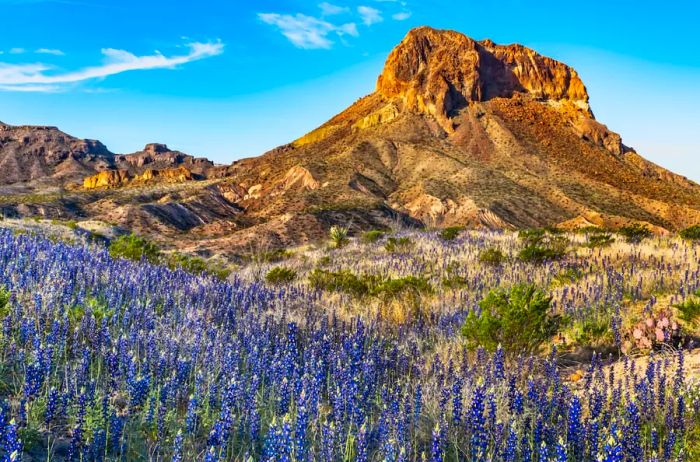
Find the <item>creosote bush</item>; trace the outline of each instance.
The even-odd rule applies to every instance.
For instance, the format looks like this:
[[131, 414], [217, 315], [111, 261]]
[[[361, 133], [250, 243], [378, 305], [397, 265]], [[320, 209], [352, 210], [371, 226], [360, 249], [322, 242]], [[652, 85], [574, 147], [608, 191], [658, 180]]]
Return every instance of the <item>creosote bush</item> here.
[[606, 247], [610, 245], [615, 242], [615, 239], [611, 233], [596, 229], [594, 232], [588, 233], [586, 247], [593, 248], [599, 248]]
[[560, 259], [566, 254], [566, 250], [569, 243], [567, 238], [558, 234], [554, 235], [541, 228], [521, 230], [519, 236], [524, 246], [518, 254], [518, 257], [521, 261], [533, 263], [542, 263], [546, 261]]
[[529, 353], [537, 352], [542, 344], [553, 336], [557, 331], [561, 322], [561, 317], [549, 314], [551, 297], [533, 285], [520, 284], [508, 289], [491, 290], [485, 298], [479, 303], [480, 313], [470, 311], [462, 327], [462, 333], [470, 350], [480, 346], [488, 350], [493, 351], [500, 345], [507, 351], [515, 354], [524, 352]]
[[698, 225], [694, 225], [684, 229], [679, 233], [680, 237], [687, 240], [700, 241], [700, 224]]
[[296, 272], [292, 269], [285, 267], [280, 266], [272, 269], [266, 274], [265, 279], [268, 283], [273, 284], [286, 284], [292, 282], [296, 277]]
[[109, 246], [109, 254], [114, 258], [123, 258], [135, 261], [139, 261], [144, 259], [151, 263], [158, 263], [160, 256], [160, 250], [155, 244], [146, 239], [133, 234], [129, 234], [120, 236], [112, 241]]
[[618, 233], [623, 236], [628, 243], [634, 243], [634, 244], [642, 242], [643, 240], [652, 236], [652, 232], [647, 226], [636, 223], [631, 225], [625, 226], [619, 229]]
[[498, 266], [502, 264], [505, 260], [505, 256], [501, 250], [495, 247], [491, 247], [480, 252], [479, 255], [479, 262], [485, 264], [494, 266]]
[[441, 238], [446, 241], [450, 241], [456, 239], [459, 235], [465, 228], [461, 226], [451, 226], [453, 227], [448, 227], [441, 230], [440, 235]]

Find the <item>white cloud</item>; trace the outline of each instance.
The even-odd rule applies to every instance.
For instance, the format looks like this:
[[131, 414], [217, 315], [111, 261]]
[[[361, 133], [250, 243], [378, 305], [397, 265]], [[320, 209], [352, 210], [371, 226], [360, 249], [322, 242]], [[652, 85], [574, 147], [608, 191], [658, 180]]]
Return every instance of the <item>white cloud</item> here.
[[336, 5], [327, 2], [323, 2], [318, 5], [321, 10], [323, 16], [329, 16], [349, 12], [349, 8]]
[[40, 54], [46, 54], [58, 56], [62, 56], [66, 54], [61, 50], [57, 49], [44, 48], [40, 48], [36, 50], [35, 49], [35, 53]]
[[11, 48], [9, 51], [10, 54], [22, 54], [26, 52], [27, 51], [23, 48], [15, 47], [17, 48]]
[[186, 55], [166, 56], [159, 52], [149, 55], [138, 56], [128, 51], [110, 48], [101, 50], [105, 58], [103, 65], [88, 67], [74, 71], [60, 72], [51, 72], [55, 69], [43, 63], [21, 64], [0, 63], [0, 89], [6, 91], [56, 91], [62, 89], [66, 85], [93, 79], [103, 78], [128, 71], [154, 69], [171, 69], [183, 64], [221, 54], [224, 47], [223, 43], [217, 41], [207, 43], [193, 42], [186, 45], [189, 51]]
[[293, 43], [297, 47], [306, 49], [331, 48], [334, 42], [330, 38], [335, 35], [341, 37], [345, 35], [358, 36], [357, 26], [353, 23], [337, 25], [321, 19], [301, 14], [291, 15], [287, 14], [267, 13], [259, 13], [258, 16], [262, 21], [278, 28], [285, 37]]
[[363, 22], [366, 26], [370, 26], [377, 23], [383, 21], [380, 10], [372, 7], [366, 6], [358, 6], [357, 10], [361, 17]]
[[403, 21], [408, 19], [411, 17], [412, 13], [408, 11], [403, 11], [405, 12], [401, 12], [393, 14], [392, 17], [395, 20], [399, 21]]

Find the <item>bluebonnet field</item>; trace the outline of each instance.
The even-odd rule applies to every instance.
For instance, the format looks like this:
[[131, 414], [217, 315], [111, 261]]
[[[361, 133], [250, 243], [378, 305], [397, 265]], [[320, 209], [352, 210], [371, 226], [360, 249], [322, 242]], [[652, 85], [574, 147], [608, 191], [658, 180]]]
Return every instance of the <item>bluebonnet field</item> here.
[[[686, 365], [687, 353], [655, 341], [656, 352], [636, 348], [642, 337], [638, 323], [661, 316], [669, 326], [677, 322], [671, 313], [657, 314], [686, 299], [700, 287], [700, 245], [659, 237], [639, 245], [617, 242], [603, 249], [583, 247], [584, 236], [569, 236], [574, 251], [565, 259], [533, 265], [513, 258], [520, 245], [515, 234], [468, 232], [449, 242], [432, 233], [413, 232], [388, 250], [386, 236], [373, 243], [352, 242], [342, 249], [301, 251], [280, 262], [250, 264], [225, 281], [141, 262], [114, 259], [99, 245], [71, 244], [0, 230], [0, 403], [0, 460], [305, 461], [501, 460], [506, 461], [644, 461], [693, 460], [700, 416], [700, 392]], [[553, 310], [569, 318], [569, 325], [540, 356], [512, 356], [502, 349], [467, 351], [459, 327], [491, 288], [531, 282], [551, 292]], [[317, 290], [306, 282], [317, 268], [396, 278], [420, 274], [433, 289], [408, 302], [405, 298], [383, 299]], [[635, 358], [594, 354], [575, 379], [559, 359], [595, 341], [615, 354], [624, 346]], [[263, 276], [275, 266], [286, 266], [293, 274], [285, 284], [266, 284]], [[479, 254], [494, 245], [503, 250], [507, 260], [497, 266], [479, 262]], [[595, 339], [581, 337], [590, 318], [607, 327]]]

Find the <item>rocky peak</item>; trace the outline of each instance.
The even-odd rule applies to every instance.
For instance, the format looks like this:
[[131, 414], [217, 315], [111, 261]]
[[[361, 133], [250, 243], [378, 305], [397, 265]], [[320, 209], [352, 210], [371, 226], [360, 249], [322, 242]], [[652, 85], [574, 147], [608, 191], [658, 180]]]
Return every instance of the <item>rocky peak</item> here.
[[156, 154], [161, 153], [170, 152], [170, 150], [166, 144], [158, 143], [149, 143], [144, 147], [143, 152], [151, 154]]
[[559, 101], [569, 101], [589, 115], [587, 92], [576, 71], [561, 62], [541, 55], [530, 49], [520, 45], [498, 45], [490, 40], [477, 41], [455, 31], [439, 30], [428, 27], [420, 27], [410, 31], [400, 44], [390, 53], [382, 73], [377, 80], [377, 92], [388, 99], [401, 101], [404, 109], [430, 114], [435, 117], [447, 131], [451, 131], [450, 119], [456, 112], [472, 101], [485, 101], [498, 97], [511, 97], [516, 93], [530, 95], [538, 100]]

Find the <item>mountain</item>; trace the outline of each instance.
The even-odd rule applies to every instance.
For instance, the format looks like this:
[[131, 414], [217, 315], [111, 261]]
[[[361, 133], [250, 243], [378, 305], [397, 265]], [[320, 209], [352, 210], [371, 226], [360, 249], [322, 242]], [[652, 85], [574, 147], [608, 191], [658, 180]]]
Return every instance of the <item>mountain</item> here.
[[[700, 222], [700, 185], [653, 164], [622, 143], [621, 138], [594, 118], [585, 86], [573, 68], [519, 45], [497, 45], [490, 40], [476, 41], [458, 32], [422, 27], [411, 31], [389, 56], [374, 93], [362, 99], [315, 130], [288, 145], [232, 166], [231, 182], [246, 190], [239, 202], [249, 214], [268, 216], [312, 211], [393, 210], [432, 225], [472, 225], [494, 227], [565, 226], [595, 224], [616, 227], [634, 220], [671, 230]], [[280, 195], [278, 186], [292, 172], [303, 176], [306, 184]]]
[[[181, 163], [152, 162], [153, 156], [165, 148], [151, 147], [126, 159], [103, 154], [110, 176], [124, 170], [124, 177], [91, 190], [89, 181], [72, 193], [73, 208], [83, 215], [113, 221], [196, 252], [234, 252], [255, 247], [285, 245], [321, 238], [331, 224], [344, 223], [355, 229], [388, 226], [398, 221], [436, 226], [463, 225], [493, 228], [510, 228], [553, 225], [569, 228], [590, 225], [617, 227], [634, 222], [646, 223], [660, 230], [674, 230], [700, 222], [700, 185], [647, 161], [622, 142], [621, 137], [594, 118], [585, 86], [573, 68], [520, 45], [498, 45], [489, 40], [476, 41], [458, 32], [421, 27], [412, 30], [390, 54], [373, 93], [361, 99], [323, 125], [291, 143], [257, 157], [240, 160], [222, 168], [191, 159]], [[168, 184], [150, 188], [140, 177], [150, 161], [154, 173], [182, 165], [194, 174], [189, 177], [173, 172], [159, 174]], [[80, 205], [81, 195], [92, 197], [88, 204]]]

